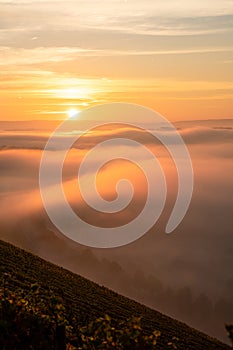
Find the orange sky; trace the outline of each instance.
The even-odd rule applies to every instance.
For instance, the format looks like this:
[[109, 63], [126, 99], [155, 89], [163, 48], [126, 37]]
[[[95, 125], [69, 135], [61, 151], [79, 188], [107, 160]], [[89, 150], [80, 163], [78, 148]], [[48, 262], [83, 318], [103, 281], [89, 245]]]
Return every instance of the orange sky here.
[[179, 120], [225, 118], [232, 118], [232, 62], [232, 21], [233, 5], [227, 0], [207, 0], [192, 2], [167, 0], [162, 2], [104, 0], [101, 7], [98, 1], [70, 1], [51, 0], [46, 2], [33, 0], [4, 2], [0, 0], [0, 84], [1, 120], [18, 120], [63, 119], [67, 117], [67, 112], [73, 108], [80, 110], [97, 104], [109, 102], [131, 102], [151, 107], [172, 121]]

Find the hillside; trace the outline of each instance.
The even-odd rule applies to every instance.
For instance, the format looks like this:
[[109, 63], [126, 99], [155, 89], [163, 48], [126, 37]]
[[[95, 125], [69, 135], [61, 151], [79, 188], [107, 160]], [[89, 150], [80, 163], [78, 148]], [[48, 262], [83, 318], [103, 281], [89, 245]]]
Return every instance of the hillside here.
[[228, 346], [206, 335], [191, 328], [184, 324], [118, 294], [113, 292], [69, 271], [57, 266], [14, 246], [0, 240], [1, 284], [4, 280], [7, 273], [7, 288], [13, 292], [20, 287], [26, 294], [35, 283], [40, 285], [40, 292], [42, 295], [47, 293], [48, 289], [53, 291], [54, 295], [58, 297], [62, 297], [67, 313], [67, 318], [74, 316], [80, 325], [85, 325], [92, 320], [108, 314], [114, 322], [118, 323], [121, 321], [133, 316], [142, 316], [142, 326], [146, 333], [150, 333], [158, 329], [161, 333], [156, 349], [165, 349], [165, 345], [174, 337], [179, 338], [178, 349], [203, 350], [201, 349], [218, 350], [230, 349]]

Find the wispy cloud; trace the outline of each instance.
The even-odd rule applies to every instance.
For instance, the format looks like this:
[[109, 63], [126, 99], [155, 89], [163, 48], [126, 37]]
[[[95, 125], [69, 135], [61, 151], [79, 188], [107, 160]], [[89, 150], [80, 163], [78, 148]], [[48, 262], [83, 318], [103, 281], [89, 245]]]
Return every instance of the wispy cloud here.
[[[101, 102], [114, 101], [130, 101], [149, 105], [156, 109], [162, 107], [155, 105], [155, 100], [171, 102], [176, 105], [172, 110], [177, 109], [178, 101], [205, 101], [207, 107], [208, 101], [229, 101], [232, 96], [229, 83], [231, 81], [232, 49], [233, 2], [227, 0], [177, 1], [170, 0], [162, 1], [128, 1], [116, 0], [99, 2], [95, 0], [42, 1], [18, 1], [0, 1], [0, 72], [1, 92], [4, 104], [3, 114], [12, 116], [12, 97], [19, 104], [21, 100], [20, 118], [28, 118], [28, 114], [49, 112], [50, 116], [55, 111], [49, 109], [49, 98], [65, 98], [79, 104], [80, 100], [76, 94], [66, 94], [65, 90], [74, 89], [81, 95], [86, 97], [86, 101], [80, 101], [89, 105]], [[224, 116], [229, 116], [230, 104], [224, 107]], [[222, 107], [221, 102], [215, 108], [215, 114], [221, 113]], [[163, 104], [161, 112], [167, 114], [167, 108]], [[176, 114], [181, 113], [184, 108], [181, 104]], [[59, 108], [55, 108], [58, 113], [63, 112]], [[85, 95], [83, 91], [88, 89], [89, 93]], [[209, 107], [203, 112], [213, 110]]]
[[[74, 125], [74, 130], [70, 133], [65, 133], [56, 138], [54, 145], [58, 147], [61, 143], [61, 138], [66, 138], [73, 137], [74, 134], [80, 137], [77, 143], [73, 144], [73, 148], [79, 150], [82, 154], [82, 150], [87, 150], [93, 147], [97, 144], [109, 138], [114, 137], [125, 139], [134, 139], [143, 144], [157, 147], [160, 143], [147, 132], [130, 126], [108, 125], [108, 124], [103, 128], [83, 133], [88, 127], [88, 122], [82, 121], [77, 121]], [[177, 124], [180, 133], [187, 145], [218, 145], [218, 147], [232, 143], [233, 137], [233, 119], [225, 121], [225, 126], [216, 121], [215, 123], [206, 121], [199, 126], [197, 121], [191, 125], [183, 123], [182, 127]], [[48, 122], [48, 130], [39, 133], [32, 130], [12, 131], [4, 131], [0, 132], [0, 149], [4, 150], [11, 149], [22, 149], [43, 150], [50, 135]], [[162, 127], [157, 131], [162, 134], [168, 134], [173, 131], [165, 130]], [[233, 157], [232, 149], [231, 151], [226, 147], [227, 154], [231, 153]], [[77, 130], [77, 126], [80, 128]]]
[[103, 50], [97, 49], [89, 49], [69, 47], [38, 47], [31, 49], [4, 47], [0, 47], [0, 66], [9, 66], [11, 67], [15, 65], [26, 66], [30, 67], [35, 64], [52, 63], [75, 60], [81, 57], [108, 57], [131, 56], [145, 56], [168, 55], [178, 55], [195, 54], [208, 53], [229, 52], [233, 52], [233, 47], [217, 47], [195, 48], [178, 49], [174, 50], [160, 50], [162, 49], [154, 50], [115, 50], [107, 49]]

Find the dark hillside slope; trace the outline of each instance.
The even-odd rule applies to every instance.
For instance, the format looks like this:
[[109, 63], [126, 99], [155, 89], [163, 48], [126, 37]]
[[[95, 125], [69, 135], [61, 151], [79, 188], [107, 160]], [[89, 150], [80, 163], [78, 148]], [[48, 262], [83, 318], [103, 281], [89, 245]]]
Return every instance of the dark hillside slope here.
[[159, 340], [158, 349], [165, 349], [164, 344], [166, 344], [174, 337], [179, 338], [179, 345], [178, 349], [185, 350], [223, 350], [231, 349], [228, 346], [186, 325], [149, 308], [98, 285], [82, 277], [62, 268], [52, 264], [32, 254], [0, 240], [0, 260], [1, 284], [4, 279], [5, 272], [10, 276], [7, 282], [9, 289], [13, 291], [19, 287], [27, 292], [33, 283], [38, 283], [41, 287], [41, 293], [51, 288], [55, 294], [63, 298], [67, 310], [71, 310], [76, 316], [79, 323], [83, 325], [92, 320], [107, 314], [116, 322], [126, 319], [132, 316], [142, 316], [142, 324], [145, 331], [150, 332], [157, 330], [161, 331], [161, 337]]

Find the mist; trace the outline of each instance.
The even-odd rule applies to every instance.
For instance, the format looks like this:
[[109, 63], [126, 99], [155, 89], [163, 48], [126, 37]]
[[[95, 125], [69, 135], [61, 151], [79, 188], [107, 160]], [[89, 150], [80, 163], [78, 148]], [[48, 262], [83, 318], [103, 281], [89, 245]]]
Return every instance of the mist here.
[[[160, 161], [166, 175], [168, 193], [165, 208], [157, 223], [140, 239], [128, 245], [119, 248], [103, 249], [88, 248], [70, 240], [57, 230], [48, 217], [43, 207], [39, 189], [39, 169], [42, 152], [50, 133], [56, 123], [46, 122], [40, 123], [40, 127], [29, 122], [0, 123], [0, 158], [1, 170], [0, 193], [1, 209], [0, 216], [1, 238], [71, 270], [178, 319], [188, 324], [222, 340], [227, 341], [223, 324], [233, 322], [233, 277], [232, 273], [233, 257], [232, 215], [233, 195], [233, 161], [233, 120], [228, 120], [184, 122], [176, 124], [190, 152], [195, 176], [193, 196], [190, 207], [182, 222], [171, 235], [165, 234], [165, 227], [176, 198], [177, 188], [177, 177], [175, 167], [167, 152], [159, 142], [152, 140], [151, 136], [139, 130], [113, 126], [83, 136], [68, 154], [64, 170], [64, 190], [73, 209], [83, 220], [102, 227], [112, 227], [125, 224], [134, 218], [142, 210], [147, 194], [145, 177], [134, 165], [118, 161], [107, 164], [98, 175], [99, 192], [106, 200], [113, 200], [116, 196], [115, 184], [124, 175], [131, 180], [135, 192], [131, 203], [121, 213], [111, 214], [99, 213], [87, 206], [82, 197], [77, 185], [77, 174], [78, 168], [86, 152], [96, 144], [112, 136], [132, 138], [148, 146]], [[94, 174], [91, 165], [85, 177], [87, 192], [89, 178]], [[60, 204], [56, 201], [52, 204], [59, 210]], [[127, 151], [133, 153], [137, 151], [133, 147]], [[141, 158], [142, 163], [148, 161]], [[98, 155], [95, 161], [99, 162]], [[109, 180], [109, 171], [112, 175]]]

